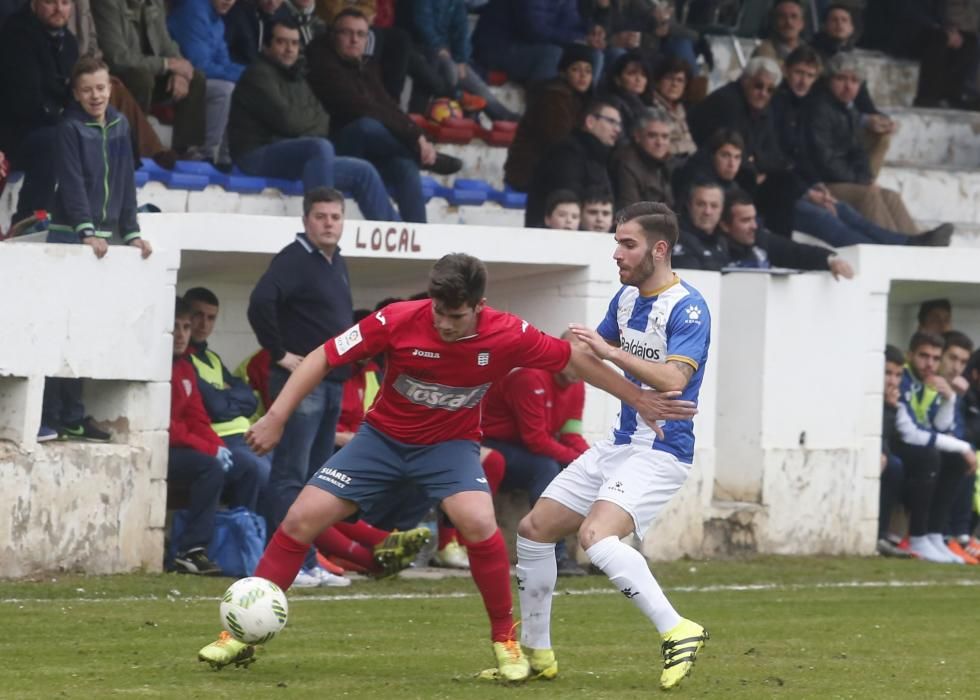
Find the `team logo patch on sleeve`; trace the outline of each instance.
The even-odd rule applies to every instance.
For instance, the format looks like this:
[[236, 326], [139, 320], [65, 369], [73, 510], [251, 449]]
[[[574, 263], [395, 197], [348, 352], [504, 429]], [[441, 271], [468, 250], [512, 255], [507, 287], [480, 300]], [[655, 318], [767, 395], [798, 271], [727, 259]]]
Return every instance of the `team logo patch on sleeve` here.
[[691, 304], [685, 310], [688, 317], [687, 323], [700, 323], [701, 309], [697, 305]]
[[341, 356], [362, 342], [363, 338], [360, 331], [359, 326], [355, 325], [347, 331], [335, 338], [335, 346], [338, 354]]

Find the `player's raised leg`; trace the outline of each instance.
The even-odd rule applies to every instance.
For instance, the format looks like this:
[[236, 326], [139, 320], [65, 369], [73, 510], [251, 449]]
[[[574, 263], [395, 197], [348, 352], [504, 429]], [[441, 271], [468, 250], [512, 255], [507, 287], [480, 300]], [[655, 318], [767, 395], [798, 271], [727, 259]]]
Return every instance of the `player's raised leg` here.
[[523, 518], [518, 527], [517, 548], [517, 581], [521, 612], [521, 642], [529, 660], [532, 678], [551, 680], [557, 676], [558, 666], [552, 647], [550, 635], [551, 607], [557, 576], [557, 566], [555, 558], [555, 543], [578, 529], [584, 518], [578, 513], [550, 498], [540, 497], [528, 515]]
[[636, 526], [632, 515], [619, 506], [608, 501], [598, 499], [579, 530], [579, 540], [593, 564], [602, 570], [623, 594], [654, 624], [661, 636], [664, 665], [660, 681], [661, 689], [673, 688], [690, 673], [698, 653], [703, 647], [708, 635], [702, 626], [680, 616], [672, 606], [653, 575], [645, 558], [641, 553], [620, 540], [632, 532]]
[[481, 595], [490, 620], [493, 649], [496, 659], [499, 679], [510, 682], [527, 680], [529, 673], [529, 666], [514, 635], [513, 605], [510, 584], [510, 564], [505, 542], [497, 525], [490, 493], [483, 491], [461, 491], [445, 498], [440, 506], [457, 528], [468, 551], [471, 575]]
[[[285, 591], [291, 586], [314, 539], [325, 529], [354, 513], [358, 509], [355, 504], [314, 486], [306, 485], [291, 507], [282, 523], [273, 535], [253, 575], [272, 581]], [[255, 648], [231, 637], [223, 631], [218, 639], [200, 650], [198, 656], [199, 660], [207, 663], [217, 670], [230, 664], [245, 665], [253, 659]]]

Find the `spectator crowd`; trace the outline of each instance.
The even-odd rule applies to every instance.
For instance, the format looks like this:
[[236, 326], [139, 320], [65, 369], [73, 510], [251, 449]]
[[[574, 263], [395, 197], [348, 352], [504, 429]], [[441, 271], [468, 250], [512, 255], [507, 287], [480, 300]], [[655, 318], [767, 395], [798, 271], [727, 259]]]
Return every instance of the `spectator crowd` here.
[[[914, 221], [901, 194], [876, 183], [897, 124], [872, 101], [858, 46], [921, 62], [915, 105], [970, 110], [980, 107], [977, 9], [970, 0], [829, 2], [818, 0], [774, 0], [757, 26], [760, 42], [737, 78], [709, 93], [706, 72], [714, 61], [704, 33], [717, 30], [726, 3], [631, 0], [8, 0], [0, 4], [0, 177], [8, 166], [25, 174], [9, 231], [15, 234], [47, 229], [50, 242], [88, 245], [100, 259], [114, 242], [153, 252], [139, 232], [134, 174], [145, 158], [168, 170], [180, 160], [206, 161], [223, 171], [303, 182], [303, 232], [275, 257], [251, 294], [247, 317], [262, 349], [234, 373], [207, 344], [221, 308], [217, 294], [203, 286], [189, 290], [175, 304], [169, 477], [187, 488], [188, 521], [175, 544], [174, 569], [194, 574], [220, 573], [207, 551], [220, 503], [259, 512], [274, 531], [308, 478], [356, 432], [378, 389], [384, 359], [331, 373], [294, 414], [272, 459], [254, 454], [243, 435], [280, 390], [303, 356], [371, 311], [353, 309], [349, 272], [339, 248], [347, 192], [369, 220], [426, 222], [422, 171], [451, 176], [464, 164], [436, 147], [413, 114], [447, 99], [470, 119], [517, 122], [502, 173], [507, 186], [527, 194], [525, 226], [609, 233], [615, 211], [638, 201], [662, 202], [678, 212], [681, 234], [672, 254], [673, 267], [710, 270], [781, 267], [855, 275], [834, 249], [857, 244], [947, 246], [954, 231], [949, 223], [925, 230]], [[980, 360], [970, 339], [951, 329], [949, 303], [927, 304], [907, 351], [887, 349], [879, 552], [934, 561], [978, 563], [980, 544], [973, 537]], [[527, 491], [530, 507], [556, 473], [589, 447], [581, 436], [582, 382], [570, 374], [519, 369], [487, 395], [481, 461], [492, 489]], [[340, 523], [317, 539], [294, 585], [347, 585], [344, 570], [387, 576], [410, 564], [430, 537], [421, 512], [394, 512], [376, 522]], [[111, 440], [85, 413], [79, 380], [48, 379], [39, 439]], [[440, 519], [434, 559], [445, 566], [467, 567], [466, 553], [449, 522]], [[504, 79], [526, 86], [526, 109], [515, 114], [488, 86]], [[585, 573], [560, 543], [555, 552], [563, 575]], [[895, 533], [890, 518], [901, 504], [908, 512], [908, 537]], [[172, 125], [171, 144], [163, 145], [149, 118]], [[796, 242], [793, 231], [815, 238], [820, 245]]]

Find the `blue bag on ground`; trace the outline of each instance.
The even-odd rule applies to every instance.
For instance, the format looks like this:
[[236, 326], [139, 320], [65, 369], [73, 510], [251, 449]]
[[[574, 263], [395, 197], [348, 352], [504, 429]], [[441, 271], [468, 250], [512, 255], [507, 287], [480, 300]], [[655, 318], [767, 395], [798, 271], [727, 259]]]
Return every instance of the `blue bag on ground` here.
[[[220, 566], [225, 576], [244, 577], [252, 575], [264, 551], [266, 538], [266, 525], [263, 517], [244, 507], [238, 507], [230, 510], [220, 510], [216, 513], [214, 534], [207, 550], [208, 557]], [[188, 514], [186, 510], [177, 510], [173, 515], [168, 560], [172, 561], [175, 554], [173, 546], [186, 526]]]

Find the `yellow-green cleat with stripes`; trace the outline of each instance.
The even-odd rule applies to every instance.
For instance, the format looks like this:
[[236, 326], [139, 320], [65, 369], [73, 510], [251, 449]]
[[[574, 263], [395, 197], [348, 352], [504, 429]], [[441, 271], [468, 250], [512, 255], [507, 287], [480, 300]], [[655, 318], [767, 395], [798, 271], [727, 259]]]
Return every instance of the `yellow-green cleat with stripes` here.
[[373, 553], [375, 562], [380, 569], [379, 576], [384, 577], [392, 576], [411, 565], [418, 554], [431, 539], [431, 532], [426, 526], [403, 531], [393, 531], [380, 543], [374, 547]]
[[698, 654], [703, 648], [709, 636], [707, 632], [701, 625], [686, 619], [682, 619], [677, 625], [662, 636], [662, 643], [661, 650], [664, 661], [664, 666], [660, 680], [660, 687], [666, 691], [679, 685], [681, 681], [691, 673]]
[[551, 680], [555, 679], [558, 674], [558, 664], [554, 653], [552, 649], [532, 649], [524, 646], [524, 652], [529, 661], [530, 669], [530, 679]]
[[200, 650], [198, 656], [199, 661], [208, 663], [215, 670], [219, 670], [228, 665], [233, 664], [237, 667], [246, 667], [255, 661], [255, 647], [237, 640], [224, 630], [220, 634], [218, 639]]

